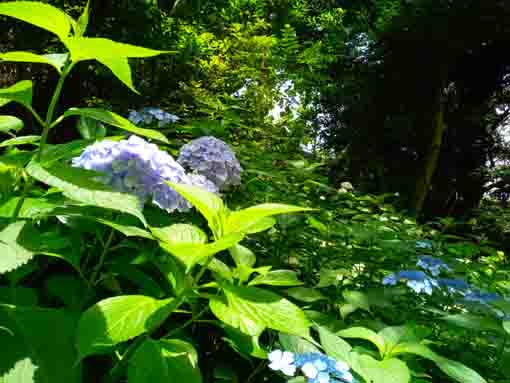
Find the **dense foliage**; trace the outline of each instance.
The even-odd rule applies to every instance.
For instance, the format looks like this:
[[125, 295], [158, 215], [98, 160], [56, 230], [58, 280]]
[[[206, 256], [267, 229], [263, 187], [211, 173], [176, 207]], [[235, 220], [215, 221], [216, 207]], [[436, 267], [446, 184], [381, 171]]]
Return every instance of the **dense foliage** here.
[[506, 2], [373, 0], [364, 2], [343, 0], [135, 0], [81, 1], [1, 1], [0, 178], [0, 383], [165, 382], [422, 383], [426, 382], [501, 383], [510, 381], [509, 237], [507, 139], [509, 63], [504, 48], [510, 28]]

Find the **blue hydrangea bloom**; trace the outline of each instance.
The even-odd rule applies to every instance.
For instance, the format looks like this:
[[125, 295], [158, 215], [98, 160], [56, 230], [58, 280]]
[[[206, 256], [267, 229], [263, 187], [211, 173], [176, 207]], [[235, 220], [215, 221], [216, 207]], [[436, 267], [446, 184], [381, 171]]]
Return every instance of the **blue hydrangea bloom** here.
[[177, 122], [180, 118], [159, 108], [151, 107], [146, 107], [137, 111], [133, 110], [129, 111], [128, 120], [137, 125], [142, 124], [148, 125], [153, 123], [157, 121], [159, 127], [163, 127], [169, 124]]
[[80, 156], [72, 160], [72, 165], [78, 167], [103, 173], [98, 180], [110, 186], [115, 190], [136, 195], [142, 205], [148, 200], [152, 200], [155, 205], [170, 212], [175, 210], [186, 211], [190, 209], [191, 205], [163, 181], [170, 181], [176, 183], [192, 185], [192, 181], [185, 172], [181, 165], [174, 160], [171, 155], [137, 136], [132, 136], [128, 139], [116, 142], [107, 140], [95, 143], [87, 147]]
[[425, 270], [430, 272], [433, 276], [437, 276], [443, 271], [447, 272], [451, 272], [452, 270], [442, 259], [426, 255], [418, 256], [417, 266]]
[[308, 383], [353, 383], [355, 380], [347, 364], [341, 361], [338, 361], [321, 353], [310, 353], [296, 354], [279, 350], [275, 350], [269, 354], [270, 365], [269, 366], [272, 370], [280, 371], [289, 376], [294, 376], [295, 372], [300, 369], [302, 373], [307, 379]]
[[432, 241], [428, 240], [420, 240], [415, 242], [415, 247], [419, 249], [432, 249]]
[[405, 281], [406, 285], [410, 288], [417, 293], [425, 293], [431, 295], [434, 288], [438, 286], [438, 282], [434, 279], [430, 277], [422, 271], [414, 270], [404, 270], [397, 273], [391, 274], [385, 277], [382, 281], [383, 285], [395, 285], [401, 281]]
[[233, 185], [238, 185], [241, 180], [241, 176], [242, 168], [234, 153], [226, 143], [212, 136], [205, 136], [194, 140], [183, 146], [180, 151], [177, 161], [186, 169], [202, 175], [214, 183], [219, 190], [224, 190]]
[[464, 295], [470, 291], [471, 287], [467, 282], [462, 279], [455, 279], [441, 278], [437, 280], [437, 281], [440, 287], [446, 288], [448, 292], [452, 294], [456, 293]]

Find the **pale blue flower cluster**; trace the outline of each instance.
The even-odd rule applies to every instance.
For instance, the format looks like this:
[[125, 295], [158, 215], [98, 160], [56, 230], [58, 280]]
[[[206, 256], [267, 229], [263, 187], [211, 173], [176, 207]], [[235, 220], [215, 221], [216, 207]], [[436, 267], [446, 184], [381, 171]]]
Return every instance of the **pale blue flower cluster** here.
[[211, 181], [220, 190], [224, 190], [233, 185], [239, 185], [241, 178], [242, 168], [234, 153], [226, 143], [212, 136], [205, 136], [194, 140], [183, 146], [180, 151], [177, 161], [187, 170], [202, 175]]
[[462, 279], [457, 279], [441, 278], [437, 280], [439, 285], [439, 286], [447, 290], [451, 294], [457, 294], [464, 295], [471, 290], [471, 286], [466, 282]]
[[309, 383], [354, 383], [355, 379], [351, 373], [348, 365], [342, 361], [338, 361], [321, 353], [312, 353], [296, 354], [291, 352], [279, 350], [274, 350], [267, 356], [270, 362], [269, 366], [272, 370], [279, 371], [288, 376], [294, 376], [299, 369]]
[[169, 124], [174, 123], [180, 120], [180, 118], [159, 108], [151, 107], [146, 107], [137, 111], [133, 110], [129, 111], [128, 120], [136, 125], [141, 124], [149, 125], [157, 121], [159, 127], [163, 127]]
[[435, 277], [439, 275], [443, 271], [447, 272], [451, 272], [452, 270], [442, 259], [427, 255], [419, 255], [418, 260], [416, 265], [422, 269], [427, 271], [431, 273]]
[[431, 295], [434, 288], [438, 286], [438, 282], [434, 279], [428, 276], [425, 272], [417, 270], [403, 270], [396, 273], [393, 273], [385, 277], [382, 281], [383, 285], [395, 285], [399, 282], [404, 281], [408, 287], [412, 289], [415, 293], [425, 293]]
[[148, 200], [152, 200], [155, 205], [170, 212], [175, 210], [186, 211], [190, 209], [191, 205], [163, 181], [170, 181], [175, 183], [192, 185], [193, 181], [185, 172], [181, 165], [174, 160], [171, 155], [137, 136], [132, 136], [128, 139], [119, 141], [102, 140], [87, 147], [80, 156], [72, 160], [72, 165], [78, 167], [103, 173], [98, 179], [102, 183], [109, 185], [115, 190], [135, 195], [139, 198], [142, 205]]
[[432, 249], [432, 242], [429, 240], [419, 240], [415, 242], [415, 247], [419, 249]]

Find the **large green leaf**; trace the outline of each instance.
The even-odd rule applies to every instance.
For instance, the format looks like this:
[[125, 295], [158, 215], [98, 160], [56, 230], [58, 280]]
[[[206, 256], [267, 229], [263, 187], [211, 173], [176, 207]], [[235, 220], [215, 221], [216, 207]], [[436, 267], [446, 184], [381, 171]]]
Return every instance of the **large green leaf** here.
[[233, 259], [237, 266], [245, 266], [249, 268], [253, 267], [256, 262], [256, 257], [254, 253], [249, 249], [242, 245], [238, 244], [233, 246], [229, 251]]
[[399, 344], [392, 350], [391, 355], [395, 356], [403, 354], [413, 354], [432, 361], [447, 375], [460, 383], [487, 383], [485, 379], [476, 372], [463, 364], [459, 362], [450, 360], [439, 355], [423, 344], [415, 342], [408, 342]]
[[78, 37], [82, 37], [86, 32], [88, 26], [90, 14], [90, 0], [87, 0], [86, 6], [85, 7], [77, 22], [76, 27], [75, 35]]
[[295, 353], [301, 354], [308, 353], [316, 353], [321, 352], [314, 344], [307, 340], [297, 336], [283, 333], [279, 333], [279, 342], [283, 350], [288, 351]]
[[309, 332], [310, 323], [301, 309], [286, 299], [272, 292], [254, 287], [240, 287], [226, 284], [222, 286], [226, 297], [226, 302], [218, 298], [212, 298], [210, 301], [210, 307], [214, 314], [222, 321], [246, 334], [254, 336], [259, 335], [267, 328], [310, 339]]
[[303, 285], [303, 282], [298, 279], [298, 275], [295, 271], [287, 270], [274, 270], [265, 274], [259, 275], [247, 284], [251, 286], [258, 285], [287, 286], [294, 286]]
[[263, 219], [275, 215], [282, 214], [286, 214], [305, 211], [309, 211], [314, 209], [282, 204], [269, 203], [254, 206], [238, 211], [232, 212], [228, 217], [225, 227], [225, 232], [244, 231], [248, 231], [252, 230], [253, 226]]
[[220, 236], [222, 235], [223, 219], [225, 212], [225, 207], [222, 200], [215, 194], [207, 191], [199, 187], [189, 185], [177, 184], [170, 182], [165, 182], [192, 204], [204, 217], [207, 221], [209, 226], [215, 235]]
[[64, 113], [64, 117], [75, 116], [82, 116], [94, 119], [138, 135], [168, 143], [167, 138], [160, 132], [151, 129], [139, 128], [123, 117], [116, 114], [116, 113], [102, 109], [96, 108], [71, 108]]
[[66, 311], [31, 307], [19, 307], [0, 304], [0, 323], [10, 329], [13, 334], [0, 330], [0, 383], [77, 383], [81, 382], [81, 367], [75, 364], [76, 354], [72, 340], [77, 322], [74, 314]]
[[80, 359], [92, 354], [108, 352], [117, 344], [131, 339], [151, 330], [163, 322], [170, 313], [165, 308], [173, 299], [160, 300], [140, 295], [127, 295], [109, 298], [101, 301], [91, 307], [82, 314], [78, 324], [76, 344]]
[[369, 329], [364, 327], [353, 327], [340, 331], [336, 334], [343, 338], [353, 338], [366, 340], [372, 343], [376, 346], [379, 351], [381, 355], [384, 355], [385, 349], [386, 348], [384, 339], [380, 335]]
[[207, 242], [207, 235], [199, 228], [193, 225], [187, 224], [174, 224], [174, 225], [158, 228], [160, 227], [156, 227], [150, 228], [155, 237], [164, 242], [175, 244], [203, 244]]
[[467, 313], [462, 313], [460, 314], [455, 314], [446, 316], [441, 318], [442, 319], [449, 323], [460, 327], [478, 331], [489, 331], [502, 332], [502, 327], [499, 321], [495, 319], [489, 317], [483, 316], [479, 316]]
[[42, 167], [40, 163], [33, 161], [29, 163], [26, 169], [29, 174], [36, 179], [46, 184], [57, 188], [70, 198], [88, 205], [97, 206], [127, 213], [136, 216], [146, 225], [146, 222], [142, 212], [142, 208], [137, 197], [125, 193], [121, 193], [112, 191], [105, 186], [95, 181], [97, 173], [78, 168], [74, 168], [57, 163], [46, 168]]
[[128, 61], [127, 57], [110, 57], [106, 58], [102, 57], [98, 57], [97, 61], [109, 68], [116, 77], [130, 89], [134, 92], [139, 94], [140, 93], [136, 90], [132, 81], [132, 77], [131, 68]]
[[374, 383], [407, 383], [411, 381], [411, 375], [406, 363], [398, 359], [388, 359], [381, 361], [375, 359], [368, 355], [361, 355], [358, 359], [359, 364], [356, 367], [361, 369], [360, 374], [361, 375], [369, 378], [369, 382]]
[[326, 354], [334, 358], [345, 362], [349, 362], [349, 354], [352, 348], [347, 342], [327, 329], [321, 326], [317, 326], [318, 328], [321, 344], [324, 349]]
[[74, 37], [63, 41], [71, 53], [71, 58], [73, 62], [76, 62], [86, 60], [94, 60], [100, 58], [116, 58], [120, 57], [129, 58], [143, 58], [152, 57], [169, 52], [150, 49], [142, 47], [117, 42], [104, 38]]
[[0, 115], [0, 132], [5, 133], [3, 132], [8, 132], [12, 130], [14, 131], [18, 131], [22, 129], [24, 125], [23, 121], [20, 119], [16, 117], [7, 115]]
[[208, 258], [224, 250], [226, 250], [240, 242], [243, 238], [243, 233], [232, 233], [214, 242], [205, 244], [203, 243], [189, 243], [167, 242], [160, 242], [160, 246], [166, 251], [173, 255], [186, 265], [188, 271], [196, 264], [206, 260]]
[[6, 273], [19, 267], [25, 264], [35, 256], [34, 252], [28, 249], [19, 243], [22, 237], [22, 232], [26, 225], [26, 221], [20, 221], [9, 224], [0, 231], [0, 274]]
[[7, 88], [0, 89], [0, 106], [3, 106], [7, 104], [12, 101], [17, 102], [24, 105], [31, 105], [32, 101], [32, 89], [33, 85], [31, 80], [23, 80]]
[[175, 382], [198, 383], [202, 381], [201, 375], [198, 366], [198, 358], [197, 353], [192, 345], [184, 341], [176, 339], [164, 339], [157, 341], [148, 338], [137, 350], [129, 361], [128, 368], [128, 383], [167, 382]]
[[13, 17], [54, 33], [62, 40], [66, 39], [69, 35], [71, 31], [71, 24], [69, 16], [57, 8], [45, 3], [33, 1], [13, 1], [0, 4], [0, 14]]
[[30, 135], [28, 136], [24, 136], [16, 137], [11, 139], [5, 140], [0, 143], [0, 147], [4, 147], [22, 145], [32, 144], [33, 145], [37, 145], [41, 138], [41, 136], [35, 135]]
[[67, 58], [67, 55], [60, 55], [56, 54], [50, 55], [40, 55], [29, 52], [23, 51], [13, 51], [0, 54], [0, 61], [15, 62], [21, 62], [36, 63], [47, 64], [53, 66], [59, 73], [63, 65], [62, 60], [63, 59]]

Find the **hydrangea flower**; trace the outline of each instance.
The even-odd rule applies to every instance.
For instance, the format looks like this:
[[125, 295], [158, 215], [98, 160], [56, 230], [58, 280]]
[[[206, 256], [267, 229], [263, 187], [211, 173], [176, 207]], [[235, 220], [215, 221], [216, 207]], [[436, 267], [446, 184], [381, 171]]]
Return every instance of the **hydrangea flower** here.
[[242, 168], [234, 153], [226, 143], [212, 136], [205, 136], [194, 140], [183, 146], [180, 151], [177, 161], [186, 169], [202, 175], [214, 183], [219, 190], [224, 190], [231, 185], [236, 185], [240, 184]]
[[137, 111], [133, 110], [129, 111], [128, 120], [135, 124], [151, 124], [155, 121], [158, 121], [158, 126], [163, 127], [171, 123], [177, 122], [180, 118], [159, 108], [150, 107], [146, 107]]
[[192, 173], [188, 175], [193, 185], [200, 187], [212, 193], [218, 194], [220, 192], [219, 191], [216, 185], [211, 181], [204, 176], [196, 173]]
[[451, 272], [452, 270], [442, 259], [426, 255], [418, 256], [417, 266], [425, 270], [430, 272], [434, 276], [438, 276], [443, 269], [445, 272]]
[[103, 173], [98, 179], [102, 183], [109, 185], [115, 190], [136, 195], [142, 205], [149, 199], [157, 206], [170, 212], [175, 210], [186, 211], [190, 209], [191, 205], [163, 181], [170, 181], [176, 183], [192, 185], [192, 181], [185, 172], [181, 165], [174, 160], [171, 155], [137, 136], [132, 136], [128, 139], [116, 142], [107, 140], [95, 143], [87, 147], [80, 156], [72, 160], [72, 165], [78, 167]]
[[275, 350], [268, 354], [268, 358], [270, 361], [269, 368], [276, 371], [280, 371], [288, 376], [294, 376], [297, 368], [294, 363], [294, 354], [287, 351]]
[[428, 240], [420, 240], [415, 242], [415, 247], [419, 249], [432, 249], [432, 242]]
[[309, 383], [332, 383], [336, 382], [351, 383], [355, 381], [347, 364], [341, 361], [339, 361], [320, 353], [311, 353], [295, 354], [288, 352], [283, 352], [280, 350], [275, 350], [268, 355], [270, 362], [269, 367], [274, 370], [280, 371], [289, 376], [294, 376], [298, 368], [307, 379]]
[[385, 277], [382, 281], [383, 285], [395, 285], [401, 281], [405, 281], [406, 285], [410, 288], [417, 293], [425, 293], [431, 295], [434, 288], [439, 286], [437, 280], [430, 278], [427, 274], [422, 271], [414, 270], [404, 270], [397, 273], [391, 274]]

